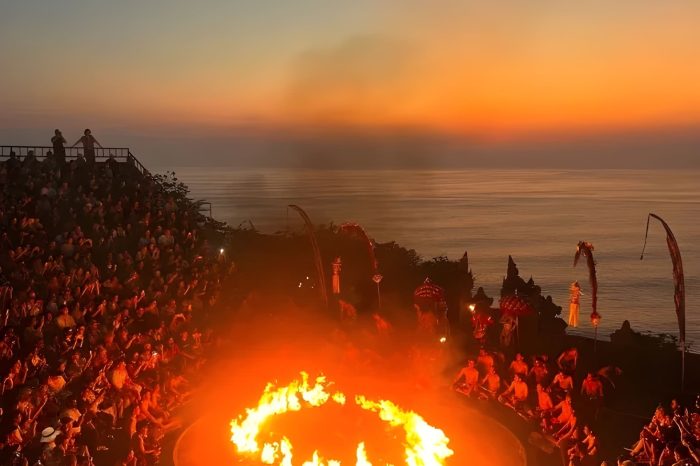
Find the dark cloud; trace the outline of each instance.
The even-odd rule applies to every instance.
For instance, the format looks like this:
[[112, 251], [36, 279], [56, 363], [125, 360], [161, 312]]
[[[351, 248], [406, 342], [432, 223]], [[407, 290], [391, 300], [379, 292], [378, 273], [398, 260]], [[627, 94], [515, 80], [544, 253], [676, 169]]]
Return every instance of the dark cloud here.
[[283, 103], [283, 108], [292, 115], [307, 120], [325, 123], [352, 121], [357, 115], [362, 116], [383, 111], [378, 105], [384, 105], [389, 98], [400, 104], [401, 93], [404, 92], [405, 75], [409, 71], [415, 51], [408, 43], [382, 35], [375, 34], [351, 37], [336, 46], [310, 49], [299, 55], [292, 63]]

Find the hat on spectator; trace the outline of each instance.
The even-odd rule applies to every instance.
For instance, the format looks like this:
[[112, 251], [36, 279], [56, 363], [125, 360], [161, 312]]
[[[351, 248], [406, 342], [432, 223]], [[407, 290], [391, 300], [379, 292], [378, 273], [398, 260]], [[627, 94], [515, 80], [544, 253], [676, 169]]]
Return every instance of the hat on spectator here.
[[58, 431], [52, 427], [48, 427], [44, 429], [43, 429], [41, 433], [41, 436], [40, 443], [49, 443], [54, 441], [61, 433], [62, 432]]

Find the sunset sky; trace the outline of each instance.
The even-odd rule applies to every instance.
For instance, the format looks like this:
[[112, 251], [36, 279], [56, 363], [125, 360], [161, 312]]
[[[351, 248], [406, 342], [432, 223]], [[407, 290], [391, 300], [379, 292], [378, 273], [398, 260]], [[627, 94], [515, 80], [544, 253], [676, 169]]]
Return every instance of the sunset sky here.
[[407, 133], [468, 140], [472, 144], [509, 146], [520, 141], [550, 143], [565, 140], [613, 139], [623, 146], [641, 134], [663, 144], [679, 135], [685, 150], [696, 149], [700, 115], [700, 3], [696, 0], [592, 0], [583, 2], [502, 0], [382, 1], [273, 0], [141, 1], [2, 1], [0, 20], [0, 134], [3, 144], [39, 143], [58, 126], [73, 140], [88, 125], [110, 145], [140, 144], [147, 148], [173, 134], [183, 138], [212, 140], [273, 133], [309, 138], [352, 132], [371, 139], [388, 132], [393, 140]]

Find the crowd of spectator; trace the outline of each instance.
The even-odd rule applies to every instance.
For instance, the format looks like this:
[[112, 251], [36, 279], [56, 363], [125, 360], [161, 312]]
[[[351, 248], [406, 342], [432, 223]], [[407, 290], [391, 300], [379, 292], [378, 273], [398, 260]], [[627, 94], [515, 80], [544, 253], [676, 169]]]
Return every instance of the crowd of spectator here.
[[[67, 160], [63, 146], [65, 140], [58, 130], [52, 140], [54, 151], [40, 161], [31, 153], [22, 159], [13, 155], [0, 166], [0, 464], [61, 466], [65, 465], [144, 466], [158, 463], [164, 436], [182, 425], [176, 410], [186, 402], [215, 337], [211, 323], [212, 311], [220, 299], [221, 281], [229, 269], [224, 256], [207, 241], [202, 217], [191, 205], [156, 179], [112, 158], [97, 164], [94, 155], [95, 142], [87, 129], [81, 140], [88, 156]], [[558, 448], [564, 466], [600, 466], [600, 443], [594, 430], [607, 391], [614, 389], [619, 370], [611, 366], [581, 374], [576, 347], [557, 356], [516, 354], [512, 360], [483, 349], [459, 371], [453, 385], [465, 396], [501, 403], [540, 428], [541, 436]], [[684, 466], [700, 463], [700, 400], [692, 407], [684, 408], [674, 399], [668, 407], [659, 406], [628, 452], [618, 458], [617, 465]]]
[[[454, 386], [457, 391], [469, 397], [498, 402], [511, 408], [523, 418], [538, 425], [542, 434], [534, 438], [557, 447], [563, 466], [596, 466], [608, 463], [602, 462], [599, 439], [593, 428], [598, 420], [606, 392], [614, 390], [620, 370], [609, 365], [594, 372], [588, 372], [577, 380], [578, 352], [576, 348], [567, 349], [554, 360], [545, 355], [532, 356], [529, 361], [519, 352], [510, 362], [500, 353], [492, 353], [482, 348], [475, 359], [470, 359], [454, 378]], [[671, 401], [670, 409], [657, 408], [653, 419], [642, 431], [638, 441], [627, 453], [618, 457], [618, 465], [680, 466], [697, 465], [700, 454], [700, 397], [692, 409], [682, 409], [676, 400]]]
[[638, 441], [629, 449], [629, 454], [620, 456], [623, 461], [628, 461], [632, 464], [648, 464], [654, 466], [683, 466], [700, 464], [700, 395], [697, 396], [694, 407], [683, 407], [677, 399], [672, 399], [667, 407], [660, 405], [656, 408], [652, 418], [641, 430]]
[[175, 410], [188, 399], [197, 371], [205, 361], [207, 349], [214, 339], [209, 316], [219, 297], [226, 264], [218, 249], [211, 248], [205, 237], [203, 220], [198, 212], [152, 177], [138, 172], [131, 164], [110, 159], [102, 163], [81, 157], [67, 161], [64, 153], [50, 154], [41, 161], [31, 154], [21, 159], [14, 155], [0, 164], [0, 353], [0, 464], [37, 465], [148, 465], [158, 463], [163, 436], [181, 424]]
[[538, 422], [543, 433], [556, 442], [560, 448], [564, 465], [599, 465], [599, 450], [598, 437], [590, 427], [597, 416], [604, 394], [603, 381], [598, 373], [590, 373], [577, 385], [574, 380], [579, 355], [575, 348], [567, 349], [554, 362], [546, 355], [531, 356], [529, 363], [519, 352], [510, 363], [500, 354], [492, 354], [482, 347], [475, 361], [470, 359], [454, 380], [455, 389], [467, 396], [497, 401], [513, 409], [524, 418]]

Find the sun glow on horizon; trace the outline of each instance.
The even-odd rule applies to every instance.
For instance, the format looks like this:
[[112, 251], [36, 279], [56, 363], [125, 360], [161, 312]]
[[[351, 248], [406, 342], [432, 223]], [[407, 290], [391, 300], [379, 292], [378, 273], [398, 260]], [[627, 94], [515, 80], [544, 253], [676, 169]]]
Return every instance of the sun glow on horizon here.
[[[269, 8], [212, 0], [201, 7], [156, 2], [138, 7], [104, 5], [83, 9], [74, 1], [42, 11], [31, 5], [12, 5], [2, 21], [0, 50], [9, 66], [0, 93], [6, 115], [2, 124], [27, 126], [66, 116], [122, 124], [199, 125], [213, 127], [240, 126], [331, 129], [413, 127], [440, 132], [505, 137], [550, 131], [581, 133], [645, 127], [654, 128], [700, 124], [700, 30], [696, 26], [700, 3], [684, 1], [591, 2], [584, 5], [562, 4], [540, 0], [526, 3], [502, 0], [487, 2], [446, 0], [438, 7], [411, 0], [399, 3], [361, 1], [351, 5], [330, 5], [308, 0], [293, 8], [282, 3]], [[124, 23], [123, 29], [96, 32], [105, 16]], [[55, 34], [58, 30], [75, 30], [73, 35]], [[25, 33], [28, 23], [33, 25], [31, 38]]]

